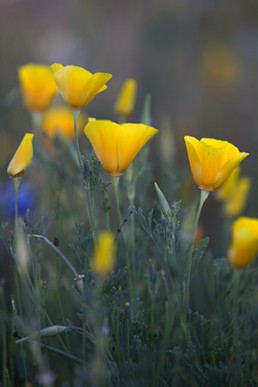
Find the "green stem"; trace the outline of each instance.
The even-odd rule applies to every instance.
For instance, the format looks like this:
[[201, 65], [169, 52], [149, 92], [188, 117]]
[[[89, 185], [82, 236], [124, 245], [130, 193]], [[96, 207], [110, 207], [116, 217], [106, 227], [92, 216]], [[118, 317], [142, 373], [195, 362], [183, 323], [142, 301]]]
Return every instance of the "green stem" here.
[[104, 188], [103, 191], [103, 207], [105, 215], [105, 221], [106, 229], [109, 230], [110, 228], [110, 205], [109, 192], [108, 188]]
[[[42, 349], [46, 349], [53, 352], [65, 357], [73, 361], [82, 365], [84, 364], [83, 361], [83, 360], [72, 354], [64, 351], [52, 346], [48, 345], [47, 345], [40, 343], [40, 345]], [[37, 343], [33, 340], [28, 339], [26, 342], [34, 344]]]
[[83, 161], [82, 156], [80, 150], [79, 144], [78, 129], [77, 130], [78, 119], [80, 114], [80, 110], [73, 110], [74, 124], [74, 133], [76, 148], [78, 160], [79, 166], [82, 172], [83, 168]]
[[193, 227], [193, 240], [190, 247], [187, 259], [186, 270], [185, 286], [184, 293], [184, 297], [185, 303], [187, 310], [189, 307], [190, 285], [192, 266], [193, 261], [194, 243], [196, 233], [199, 221], [200, 216], [204, 203], [208, 197], [210, 192], [206, 190], [201, 189], [200, 196], [200, 200], [199, 205], [195, 219]]
[[88, 216], [93, 238], [93, 240], [95, 239], [97, 232], [97, 220], [96, 222], [97, 217], [95, 216], [96, 212], [96, 208], [94, 198], [92, 194], [91, 188], [90, 186], [87, 190], [86, 188], [86, 204]]
[[29, 234], [28, 236], [42, 239], [47, 244], [60, 256], [70, 269], [78, 280], [82, 276], [80, 275], [79, 274], [66, 256], [47, 238], [45, 236], [37, 234]]
[[123, 228], [123, 223], [120, 207], [119, 187], [120, 176], [112, 176], [112, 180], [114, 193], [115, 199], [116, 210], [118, 223], [118, 229], [121, 234], [124, 246], [126, 245], [125, 242], [125, 238]]
[[[114, 191], [115, 201], [117, 217], [118, 220], [119, 230], [122, 226], [122, 218], [120, 208], [119, 188], [119, 186], [120, 176], [112, 176], [112, 182]], [[123, 236], [122, 228], [121, 231], [121, 232]]]
[[14, 177], [13, 180], [14, 187], [15, 199], [15, 230], [17, 230], [18, 222], [18, 193], [21, 180], [21, 177]]
[[2, 339], [1, 343], [2, 351], [2, 379], [3, 387], [7, 387], [7, 333], [6, 329], [7, 321], [6, 311], [5, 300], [3, 292], [3, 289], [0, 289], [1, 310], [1, 314], [0, 318], [1, 324], [1, 329]]
[[233, 308], [232, 312], [233, 318], [233, 340], [234, 352], [238, 363], [239, 358], [238, 355], [238, 347], [239, 333], [238, 324], [239, 304], [239, 289], [241, 273], [242, 272], [237, 269], [235, 269], [233, 275]]
[[135, 215], [133, 212], [130, 217], [130, 230], [131, 248], [131, 259], [130, 259], [132, 266], [132, 282], [133, 286], [132, 291], [133, 289], [133, 295], [136, 296], [137, 281], [136, 276], [137, 271], [136, 270], [135, 248]]

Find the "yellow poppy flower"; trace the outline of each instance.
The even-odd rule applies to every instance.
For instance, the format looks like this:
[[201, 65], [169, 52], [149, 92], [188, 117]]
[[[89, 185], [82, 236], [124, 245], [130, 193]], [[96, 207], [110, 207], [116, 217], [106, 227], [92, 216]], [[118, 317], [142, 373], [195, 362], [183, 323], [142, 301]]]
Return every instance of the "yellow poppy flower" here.
[[241, 178], [240, 178], [235, 187], [235, 189], [231, 196], [226, 200], [224, 208], [224, 211], [226, 215], [232, 217], [237, 216], [243, 212], [251, 185], [251, 180], [247, 177], [243, 177]]
[[8, 175], [12, 177], [17, 177], [23, 175], [26, 169], [31, 162], [33, 157], [33, 147], [32, 143], [34, 135], [34, 134], [30, 133], [26, 133], [23, 138], [17, 150], [8, 166], [7, 171]]
[[[41, 126], [43, 130], [48, 136], [48, 137], [52, 138], [60, 132], [72, 140], [74, 139], [74, 122], [73, 113], [68, 107], [62, 106], [53, 106], [45, 112], [42, 117]], [[83, 127], [85, 124], [86, 118], [84, 114], [80, 114], [77, 125], [78, 134], [80, 135], [83, 131]]]
[[111, 121], [105, 120], [98, 120], [90, 118], [84, 130], [92, 145], [98, 158], [101, 162], [105, 171], [114, 176], [119, 175], [127, 168], [147, 141], [158, 132], [158, 130], [143, 124], [135, 124], [131, 123], [121, 124], [121, 125]]
[[113, 233], [109, 231], [104, 232], [100, 233], [96, 240], [94, 251], [91, 261], [91, 267], [94, 273], [100, 276], [105, 276], [111, 273], [114, 267], [115, 263], [115, 237]]
[[115, 112], [118, 116], [125, 117], [129, 116], [133, 111], [135, 103], [137, 88], [137, 83], [135, 79], [127, 79], [124, 83], [122, 87], [117, 100], [115, 104], [115, 109], [114, 107]]
[[200, 140], [190, 136], [184, 136], [189, 160], [193, 178], [199, 188], [210, 191], [216, 190], [222, 186], [233, 171], [249, 154], [244, 152], [240, 152], [238, 148], [226, 141], [207, 138], [203, 138]]
[[236, 167], [225, 182], [222, 186], [217, 192], [217, 198], [221, 200], [226, 200], [230, 198], [234, 192], [235, 190], [235, 188], [239, 180], [239, 177], [241, 169], [240, 167]]
[[79, 110], [83, 108], [90, 103], [93, 98], [99, 93], [105, 90], [108, 87], [104, 84], [113, 77], [108, 73], [97, 73], [93, 74], [85, 69], [74, 65], [64, 66], [58, 63], [56, 63], [51, 66], [54, 76], [57, 85], [60, 93], [68, 105], [75, 109]]
[[240, 217], [233, 223], [232, 230], [232, 242], [230, 247], [228, 251], [227, 257], [230, 263], [237, 268], [242, 268], [250, 264], [255, 258], [257, 254], [258, 250], [258, 219], [251, 218], [245, 217]]
[[21, 67], [18, 72], [22, 94], [24, 104], [28, 110], [35, 112], [36, 111], [41, 111], [49, 107], [52, 102], [54, 97], [57, 92], [57, 87], [51, 70], [48, 66], [37, 64], [28, 64]]

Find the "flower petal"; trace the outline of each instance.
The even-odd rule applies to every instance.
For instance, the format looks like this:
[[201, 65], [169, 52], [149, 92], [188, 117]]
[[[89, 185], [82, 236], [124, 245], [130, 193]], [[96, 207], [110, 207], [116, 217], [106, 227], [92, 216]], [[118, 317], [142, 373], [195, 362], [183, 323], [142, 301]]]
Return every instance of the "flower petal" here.
[[96, 73], [92, 75], [92, 76], [89, 83], [87, 93], [83, 102], [84, 107], [85, 106], [90, 103], [95, 96], [99, 93], [105, 90], [108, 87], [104, 84], [107, 82], [112, 78], [112, 74], [106, 73]]
[[21, 67], [18, 72], [21, 88], [24, 105], [31, 111], [41, 111], [47, 108], [52, 102], [54, 97], [57, 92], [57, 87], [51, 70], [48, 66], [37, 64], [28, 64]]
[[53, 69], [54, 73], [54, 77], [60, 92], [63, 97], [68, 104], [75, 109], [79, 109], [83, 107], [85, 99], [87, 98], [88, 90], [91, 81], [92, 75], [90, 72], [80, 67], [72, 65], [69, 66], [59, 67], [54, 63]]
[[222, 167], [218, 174], [216, 179], [214, 182], [214, 189], [216, 189], [222, 186], [227, 179], [235, 168], [248, 156], [249, 156], [249, 153], [241, 152], [240, 153], [231, 159], [226, 162]]
[[200, 141], [195, 138], [191, 136], [184, 136], [188, 157], [192, 174], [194, 180], [198, 187], [202, 184], [202, 183], [201, 176], [202, 178], [201, 161], [198, 154], [199, 153]]
[[241, 217], [236, 220], [233, 224], [232, 231], [232, 243], [229, 249], [227, 257], [230, 263], [234, 266], [238, 268], [242, 268], [250, 264], [254, 259], [257, 253], [258, 249], [258, 219], [251, 218], [245, 217]]
[[33, 149], [32, 142], [34, 135], [35, 134], [30, 133], [26, 133], [23, 138], [17, 150], [8, 166], [7, 171], [8, 175], [12, 177], [15, 177], [19, 175], [23, 174], [28, 165], [31, 163], [33, 156]]
[[120, 126], [112, 121], [104, 120], [97, 120], [90, 117], [88, 123], [85, 127], [84, 131], [86, 135], [89, 139], [99, 160], [100, 160], [103, 165], [103, 167], [107, 172], [111, 174], [115, 174], [120, 173], [118, 166], [118, 153], [117, 146], [118, 138], [120, 130]]
[[222, 140], [219, 145], [214, 139], [211, 145], [211, 141], [207, 142], [206, 139], [200, 141], [200, 145], [202, 153], [201, 163], [202, 169], [202, 178], [201, 176], [202, 183], [202, 187], [213, 190], [214, 189], [214, 182], [216, 179], [225, 158], [225, 148], [222, 143]]
[[251, 186], [251, 180], [247, 177], [243, 177], [239, 179], [239, 180], [236, 184], [235, 189], [231, 196], [226, 201], [224, 209], [226, 214], [231, 217], [236, 216], [242, 213], [244, 209], [249, 191]]
[[236, 167], [222, 186], [218, 191], [217, 194], [217, 198], [221, 200], [225, 200], [231, 197], [235, 190], [235, 185], [236, 187], [239, 178], [240, 172], [241, 167]]
[[118, 143], [118, 167], [120, 172], [123, 172], [133, 160], [142, 147], [146, 144], [146, 142], [158, 132], [158, 130], [152, 127], [142, 124], [137, 124], [127, 123], [122, 125], [121, 124], [121, 129], [119, 134]]
[[122, 87], [116, 102], [115, 105], [115, 109], [114, 107], [115, 113], [119, 116], [126, 117], [131, 114], [134, 108], [136, 96], [137, 88], [137, 83], [135, 79], [127, 79], [124, 83]]

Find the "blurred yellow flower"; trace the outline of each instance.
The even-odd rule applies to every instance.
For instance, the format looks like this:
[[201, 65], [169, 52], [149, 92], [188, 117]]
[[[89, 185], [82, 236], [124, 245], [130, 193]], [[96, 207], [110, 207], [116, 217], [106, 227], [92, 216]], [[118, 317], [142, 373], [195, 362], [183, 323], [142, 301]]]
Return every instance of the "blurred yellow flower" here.
[[245, 217], [240, 217], [233, 223], [232, 230], [232, 242], [230, 247], [228, 251], [227, 257], [230, 263], [237, 268], [242, 268], [250, 264], [255, 258], [257, 254], [258, 250], [258, 219], [251, 218]]
[[[42, 117], [41, 126], [43, 131], [51, 138], [55, 137], [59, 132], [63, 134], [73, 141], [74, 137], [74, 122], [73, 113], [68, 107], [62, 106], [53, 106], [45, 112]], [[85, 125], [86, 119], [85, 115], [81, 113], [79, 117], [77, 125], [78, 132], [79, 136], [83, 130], [83, 126]]]
[[127, 79], [122, 86], [121, 90], [116, 101], [114, 110], [117, 115], [121, 117], [126, 117], [132, 114], [135, 104], [137, 88], [137, 83], [135, 79]]
[[26, 133], [23, 138], [17, 150], [9, 164], [7, 171], [8, 175], [12, 177], [17, 177], [23, 175], [26, 169], [31, 162], [33, 157], [33, 147], [32, 143], [34, 135], [34, 134], [30, 133]]
[[240, 152], [238, 148], [226, 141], [207, 138], [203, 138], [200, 140], [190, 136], [184, 136], [189, 160], [193, 178], [199, 188], [210, 191], [216, 190], [222, 186], [233, 171], [249, 154], [244, 152]]
[[94, 251], [91, 261], [91, 267], [94, 273], [100, 276], [105, 276], [111, 273], [114, 268], [115, 262], [115, 237], [113, 233], [109, 231], [105, 231], [100, 233], [96, 240]]
[[221, 200], [225, 200], [229, 199], [232, 195], [234, 193], [237, 182], [238, 182], [241, 169], [240, 166], [237, 166], [233, 171], [225, 182], [217, 192], [217, 198]]
[[21, 67], [18, 72], [22, 94], [24, 104], [28, 110], [35, 112], [37, 111], [41, 111], [49, 107], [52, 102], [54, 97], [57, 92], [57, 87], [51, 70], [48, 66], [37, 64], [28, 64]]
[[224, 211], [226, 215], [230, 217], [234, 217], [239, 215], [243, 212], [251, 185], [251, 180], [247, 177], [239, 177], [240, 171], [240, 167], [237, 167], [231, 174], [227, 180], [219, 190], [218, 190], [217, 194], [217, 198], [224, 201]]
[[241, 178], [240, 178], [234, 192], [230, 198], [225, 202], [224, 210], [226, 215], [232, 217], [240, 215], [243, 211], [245, 207], [246, 202], [249, 191], [250, 191], [251, 183], [250, 179], [247, 177], [243, 177]]
[[64, 66], [58, 63], [56, 63], [51, 66], [54, 76], [57, 85], [60, 93], [68, 105], [75, 109], [79, 110], [83, 108], [90, 103], [93, 98], [99, 93], [105, 90], [108, 87], [105, 85], [112, 77], [112, 75], [108, 73], [97, 73], [93, 74], [87, 70], [83, 68], [74, 65]]
[[158, 130], [143, 124], [135, 124], [131, 123], [121, 124], [121, 125], [111, 121], [105, 120], [98, 120], [90, 118], [84, 130], [92, 145], [98, 158], [101, 162], [105, 171], [114, 176], [121, 175], [133, 160], [141, 149], [150, 138], [156, 134]]
[[233, 85], [239, 75], [240, 71], [240, 63], [237, 56], [236, 51], [230, 46], [220, 43], [214, 43], [216, 44], [211, 44], [207, 47], [205, 49], [202, 55], [201, 62], [202, 75], [205, 77], [208, 83], [216, 87], [229, 87]]

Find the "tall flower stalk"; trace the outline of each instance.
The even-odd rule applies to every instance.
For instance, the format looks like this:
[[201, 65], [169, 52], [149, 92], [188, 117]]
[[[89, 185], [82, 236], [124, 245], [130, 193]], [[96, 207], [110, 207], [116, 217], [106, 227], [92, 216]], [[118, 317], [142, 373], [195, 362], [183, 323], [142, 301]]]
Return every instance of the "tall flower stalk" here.
[[8, 175], [12, 178], [14, 186], [15, 200], [15, 227], [17, 227], [18, 217], [18, 194], [21, 178], [25, 172], [26, 169], [31, 162], [33, 157], [33, 147], [32, 143], [34, 135], [31, 133], [26, 133], [23, 138], [18, 148], [8, 166], [7, 171]]
[[[238, 148], [228, 142], [214, 139], [206, 138], [201, 139], [200, 141], [191, 136], [185, 136], [184, 138], [192, 174], [193, 178], [195, 182], [201, 190], [201, 194], [200, 201], [193, 227], [194, 237], [195, 239], [195, 236], [201, 212], [203, 205], [209, 194], [209, 191], [213, 191], [221, 187], [226, 181], [230, 175], [249, 154], [244, 152], [240, 152]], [[184, 292], [185, 306], [189, 308], [190, 283], [194, 246], [194, 241], [189, 250], [186, 266], [186, 276]]]
[[74, 135], [76, 147], [77, 154], [79, 167], [80, 167], [81, 171], [83, 170], [83, 159], [81, 153], [79, 144], [78, 127], [78, 119], [80, 114], [80, 110], [73, 110], [74, 124]]
[[200, 217], [203, 206], [208, 197], [210, 192], [206, 190], [201, 189], [200, 194], [200, 199], [198, 208], [194, 222], [193, 227], [193, 240], [190, 246], [188, 253], [186, 266], [185, 279], [184, 294], [184, 298], [185, 304], [187, 308], [189, 307], [190, 291], [190, 284], [192, 268], [193, 260], [194, 247], [194, 243], [196, 232], [197, 230]]

